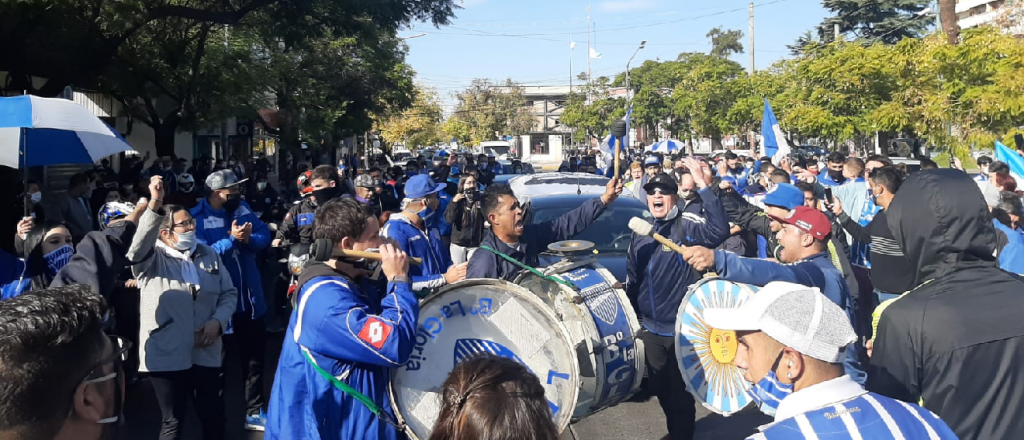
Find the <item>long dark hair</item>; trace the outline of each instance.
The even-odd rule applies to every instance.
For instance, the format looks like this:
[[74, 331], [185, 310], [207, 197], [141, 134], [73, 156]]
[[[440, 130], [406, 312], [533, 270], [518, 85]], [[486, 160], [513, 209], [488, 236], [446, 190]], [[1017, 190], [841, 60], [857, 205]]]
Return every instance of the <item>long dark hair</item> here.
[[47, 221], [40, 224], [34, 225], [27, 234], [23, 244], [22, 255], [25, 259], [27, 268], [26, 275], [31, 276], [31, 290], [40, 290], [48, 288], [52, 280], [48, 272], [48, 268], [42, 248], [42, 244], [45, 239], [46, 235], [50, 230], [61, 227], [68, 228], [66, 224], [62, 222], [52, 221]]
[[[467, 173], [459, 179], [458, 188], [458, 193], [463, 193], [467, 179], [472, 177], [475, 181], [477, 179], [470, 174]], [[472, 201], [466, 199], [465, 202], [470, 209], [479, 209], [479, 205], [481, 201], [481, 197], [478, 193]], [[461, 221], [460, 229], [471, 228], [471, 216], [467, 215], [463, 215]], [[477, 219], [478, 222], [483, 220]]]
[[458, 364], [448, 377], [442, 387], [442, 408], [429, 440], [557, 440], [558, 434], [541, 383], [526, 367], [512, 360], [488, 354], [483, 354]]

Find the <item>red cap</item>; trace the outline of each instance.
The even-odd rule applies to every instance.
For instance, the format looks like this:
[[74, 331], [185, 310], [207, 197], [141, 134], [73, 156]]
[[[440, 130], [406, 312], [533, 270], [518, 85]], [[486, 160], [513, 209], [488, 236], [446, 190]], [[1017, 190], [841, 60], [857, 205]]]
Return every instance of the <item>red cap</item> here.
[[809, 234], [816, 239], [823, 241], [831, 232], [831, 225], [825, 214], [816, 209], [805, 206], [799, 206], [790, 212], [788, 216], [784, 218], [776, 218], [779, 222], [792, 225]]

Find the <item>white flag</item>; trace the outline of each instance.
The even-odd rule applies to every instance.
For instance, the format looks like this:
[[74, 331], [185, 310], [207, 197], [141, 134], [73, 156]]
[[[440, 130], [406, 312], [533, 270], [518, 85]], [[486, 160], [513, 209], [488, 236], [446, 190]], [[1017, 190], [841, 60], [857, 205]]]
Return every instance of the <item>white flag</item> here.
[[589, 57], [592, 59], [599, 59], [601, 58], [601, 54], [596, 51], [595, 49], [591, 48], [589, 50]]
[[576, 47], [576, 43], [575, 42], [570, 40], [570, 50], [572, 50]]

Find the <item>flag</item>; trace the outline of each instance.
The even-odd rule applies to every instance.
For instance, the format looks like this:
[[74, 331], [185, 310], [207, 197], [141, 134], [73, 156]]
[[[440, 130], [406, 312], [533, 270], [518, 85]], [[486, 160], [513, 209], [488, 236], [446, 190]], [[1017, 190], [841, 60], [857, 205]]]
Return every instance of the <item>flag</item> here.
[[761, 131], [763, 139], [762, 146], [762, 151], [764, 156], [772, 157], [774, 162], [778, 163], [778, 160], [789, 155], [791, 150], [768, 101], [766, 97], [765, 101]]
[[576, 43], [574, 41], [570, 40], [570, 50], [574, 50]]
[[599, 59], [601, 58], [601, 54], [597, 52], [594, 48], [589, 48], [589, 57], [592, 59]]
[[458, 149], [458, 145], [457, 138], [453, 137], [451, 141], [450, 142], [450, 147], [453, 152], [457, 150]]
[[1021, 157], [1017, 152], [998, 141], [995, 141], [995, 154], [997, 160], [1005, 163], [1009, 166], [1011, 176], [1019, 182], [1024, 182], [1021, 177], [1024, 177], [1024, 157]]
[[[608, 171], [605, 175], [609, 175], [614, 166], [614, 156], [613, 152], [615, 147], [615, 139], [610, 133], [603, 142], [599, 144], [599, 149], [601, 152], [605, 162], [608, 166]], [[623, 119], [626, 123], [626, 135], [621, 140], [621, 148], [625, 151], [628, 147], [628, 138], [631, 127], [631, 119], [632, 105], [630, 105], [624, 118]]]

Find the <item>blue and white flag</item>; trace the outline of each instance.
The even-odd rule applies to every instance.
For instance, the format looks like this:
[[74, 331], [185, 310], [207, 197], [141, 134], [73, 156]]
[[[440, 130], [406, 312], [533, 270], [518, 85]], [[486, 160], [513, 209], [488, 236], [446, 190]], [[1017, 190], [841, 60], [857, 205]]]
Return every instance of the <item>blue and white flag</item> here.
[[998, 141], [995, 141], [995, 155], [997, 160], [1005, 163], [1009, 166], [1011, 176], [1019, 182], [1024, 182], [1021, 177], [1024, 177], [1024, 157], [1022, 157], [1016, 152]]
[[789, 155], [791, 150], [768, 101], [767, 97], [765, 100], [761, 132], [763, 138], [762, 147], [762, 151], [763, 155], [773, 158], [773, 162], [778, 162], [778, 160]]

